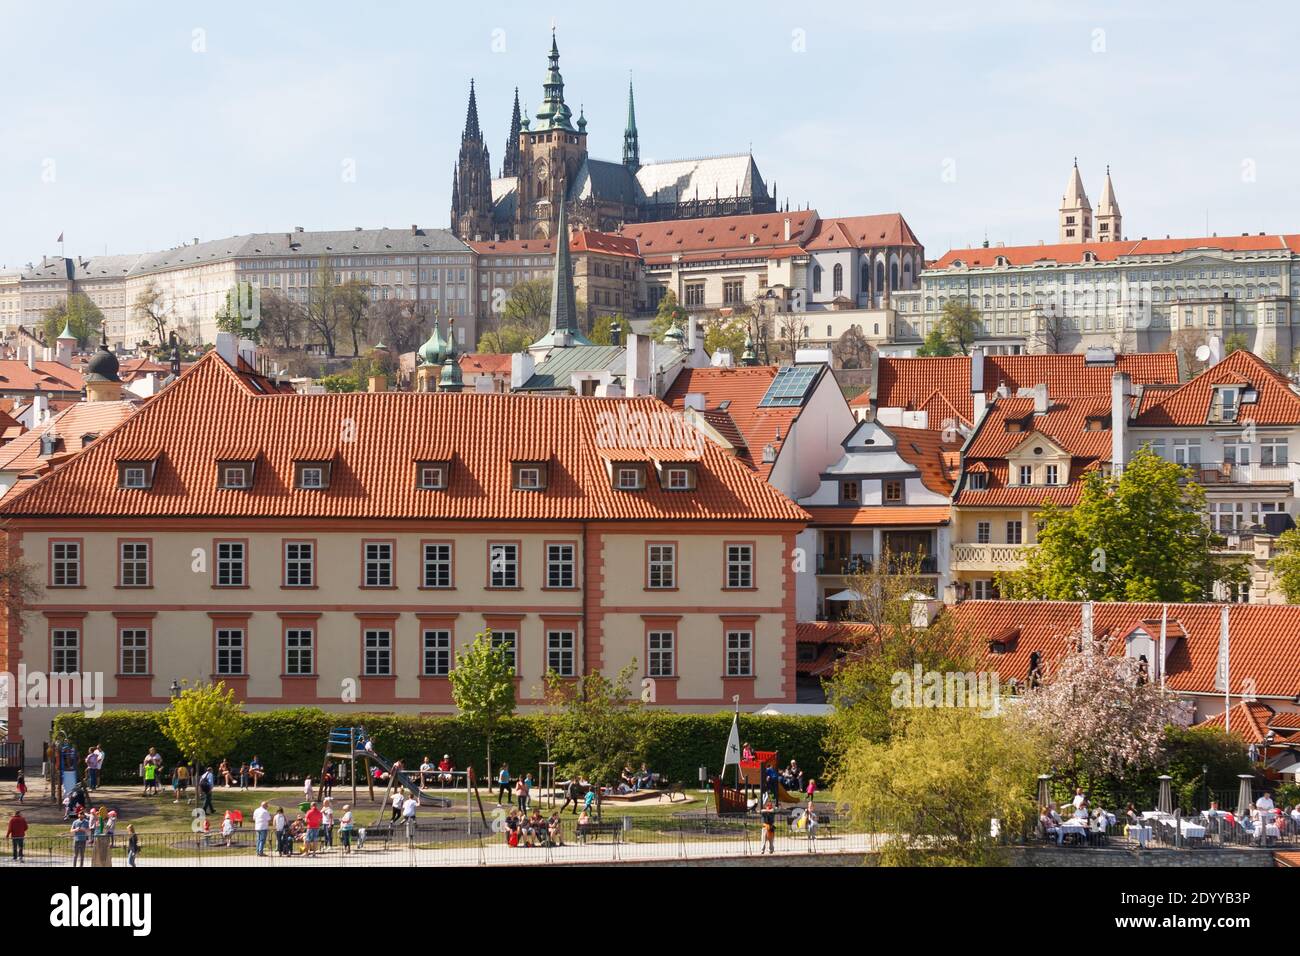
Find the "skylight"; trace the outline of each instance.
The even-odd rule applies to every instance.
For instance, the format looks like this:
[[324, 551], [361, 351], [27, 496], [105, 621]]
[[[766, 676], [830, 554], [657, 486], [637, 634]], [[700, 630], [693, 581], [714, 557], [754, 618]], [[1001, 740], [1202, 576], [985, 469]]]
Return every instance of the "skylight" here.
[[758, 407], [797, 407], [802, 405], [808, 392], [820, 369], [818, 365], [793, 365], [780, 368]]

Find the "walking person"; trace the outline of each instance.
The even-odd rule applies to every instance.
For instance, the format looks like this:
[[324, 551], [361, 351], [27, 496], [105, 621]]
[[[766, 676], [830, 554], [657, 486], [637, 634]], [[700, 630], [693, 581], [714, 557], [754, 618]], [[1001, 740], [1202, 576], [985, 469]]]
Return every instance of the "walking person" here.
[[267, 801], [263, 801], [253, 812], [253, 819], [256, 843], [256, 855], [260, 857], [264, 855], [265, 848], [271, 824], [272, 815], [269, 810]]
[[534, 786], [534, 781], [530, 772], [525, 775], [523, 782], [523, 802], [520, 807], [522, 812], [527, 813], [531, 802], [531, 792]]
[[287, 818], [282, 807], [278, 807], [273, 819], [273, 825], [276, 836], [276, 852], [281, 856], [289, 855], [288, 834], [288, 823]]
[[816, 832], [818, 823], [818, 819], [814, 803], [810, 798], [806, 809], [804, 819], [811, 851]]
[[70, 830], [73, 840], [73, 867], [85, 866], [85, 853], [91, 831], [90, 823], [84, 811], [79, 810]]
[[304, 817], [304, 822], [306, 829], [304, 850], [307, 856], [316, 856], [323, 816], [316, 803], [312, 801]]
[[404, 800], [402, 806], [402, 817], [405, 824], [406, 835], [408, 844], [413, 844], [414, 840], [416, 820], [416, 815], [418, 807], [418, 801], [412, 794], [408, 794]]
[[95, 745], [87, 755], [85, 761], [87, 772], [87, 789], [92, 791], [98, 788], [99, 778], [103, 755], [99, 745]]
[[760, 855], [764, 852], [774, 853], [775, 811], [773, 801], [769, 798], [761, 811], [762, 839], [760, 847]]
[[576, 774], [568, 783], [565, 792], [565, 801], [560, 810], [560, 814], [572, 804], [573, 808], [573, 814], [577, 816], [585, 790], [585, 788]]
[[323, 800], [321, 809], [322, 817], [322, 842], [324, 848], [332, 848], [333, 844], [334, 812], [331, 797], [327, 796]]
[[341, 845], [345, 853], [351, 853], [351, 838], [353, 830], [353, 815], [349, 805], [343, 805], [343, 814], [340, 821], [340, 837]]
[[503, 796], [508, 803], [510, 792], [510, 776], [508, 763], [502, 763], [498, 775], [498, 781], [499, 785], [497, 797], [497, 806], [502, 806]]
[[134, 868], [139, 852], [139, 839], [133, 824], [127, 826], [128, 836], [128, 842], [127, 846], [128, 850], [127, 858], [128, 866]]
[[28, 823], [20, 809], [12, 814], [7, 827], [6, 836], [11, 842], [13, 860], [20, 862], [24, 860], [25, 837], [28, 829]]
[[17, 774], [16, 779], [16, 791], [18, 798], [18, 802], [21, 806], [24, 803], [26, 794], [28, 789], [24, 773], [20, 770]]
[[212, 767], [208, 767], [200, 778], [198, 785], [199, 791], [202, 796], [202, 809], [205, 814], [214, 814], [215, 810], [212, 800], [212, 794], [215, 787], [215, 775]]
[[394, 824], [400, 820], [402, 815], [404, 802], [404, 792], [401, 788], [395, 791], [391, 800], [391, 811], [390, 824]]

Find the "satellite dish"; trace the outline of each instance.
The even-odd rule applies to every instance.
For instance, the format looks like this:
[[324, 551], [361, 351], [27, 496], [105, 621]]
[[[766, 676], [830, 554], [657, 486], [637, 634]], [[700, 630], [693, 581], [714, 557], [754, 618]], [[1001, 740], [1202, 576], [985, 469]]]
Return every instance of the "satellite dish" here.
[[1208, 361], [1211, 355], [1211, 351], [1208, 345], [1201, 344], [1196, 348], [1195, 353], [1197, 360], [1203, 362]]

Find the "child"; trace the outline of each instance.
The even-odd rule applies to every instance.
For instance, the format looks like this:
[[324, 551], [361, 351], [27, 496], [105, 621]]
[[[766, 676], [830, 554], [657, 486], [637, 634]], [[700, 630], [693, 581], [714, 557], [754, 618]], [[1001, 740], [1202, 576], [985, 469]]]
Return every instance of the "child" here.
[[114, 838], [117, 815], [116, 810], [109, 810], [103, 831], [109, 841], [110, 848], [115, 846]]
[[223, 842], [223, 846], [228, 847], [232, 845], [234, 830], [235, 829], [233, 820], [229, 811], [227, 811], [224, 816], [221, 831]]
[[139, 841], [133, 824], [128, 826], [128, 851], [127, 858], [129, 867], [135, 867], [135, 861], [138, 855], [139, 849]]
[[767, 852], [774, 853], [775, 808], [772, 800], [769, 798], [761, 811], [762, 831], [762, 839], [760, 847], [760, 854]]
[[23, 772], [19, 770], [16, 780], [16, 791], [18, 795], [18, 801], [20, 805], [24, 803], [25, 796], [27, 792], [27, 786]]

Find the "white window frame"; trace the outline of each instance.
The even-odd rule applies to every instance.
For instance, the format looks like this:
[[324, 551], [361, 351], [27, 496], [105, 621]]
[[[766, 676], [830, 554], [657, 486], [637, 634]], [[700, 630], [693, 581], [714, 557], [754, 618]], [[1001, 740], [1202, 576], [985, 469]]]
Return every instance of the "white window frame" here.
[[675, 668], [676, 660], [676, 635], [674, 631], [657, 629], [647, 632], [647, 676], [654, 678], [664, 678], [676, 676]]
[[147, 469], [142, 466], [124, 466], [122, 470], [122, 487], [128, 489], [143, 489], [147, 487]]
[[149, 674], [149, 629], [138, 627], [121, 627], [119, 631], [119, 674], [126, 676], [144, 676]]
[[[82, 543], [78, 541], [62, 541], [56, 540], [51, 542], [51, 587], [80, 587], [82, 583]], [[63, 549], [64, 553], [60, 557], [59, 549]], [[60, 580], [61, 575], [65, 580]]]
[[[248, 544], [243, 541], [223, 541], [215, 542], [214, 550], [216, 562], [216, 577], [214, 583], [216, 587], [243, 587], [248, 584], [247, 563]], [[234, 556], [233, 549], [238, 549], [238, 556]], [[227, 579], [223, 581], [223, 572]]]
[[546, 657], [548, 673], [553, 671], [562, 677], [573, 677], [576, 672], [576, 632], [570, 628], [547, 629], [546, 640]]
[[81, 630], [77, 627], [62, 627], [51, 629], [51, 672], [57, 674], [79, 673], [81, 653]]
[[385, 677], [392, 676], [393, 642], [393, 630], [386, 628], [366, 628], [363, 633], [363, 676], [372, 677]]
[[421, 659], [422, 675], [428, 677], [448, 677], [452, 663], [452, 630], [444, 627], [427, 627], [421, 629]]
[[[152, 585], [150, 570], [150, 541], [132, 540], [119, 542], [119, 582], [121, 587], [131, 587], [148, 588]], [[135, 554], [128, 557], [128, 549], [134, 550], [143, 548], [143, 555]]]
[[[216, 642], [216, 675], [221, 676], [244, 676], [246, 672], [246, 632], [244, 627], [224, 627], [217, 629], [215, 638]], [[238, 662], [238, 669], [231, 667], [234, 662]]]
[[656, 543], [647, 545], [647, 566], [646, 585], [649, 590], [670, 590], [676, 588], [676, 545], [672, 543]]
[[495, 648], [506, 647], [512, 673], [518, 675], [518, 631], [511, 629], [504, 629], [499, 631], [493, 630], [491, 636], [491, 646]]
[[[283, 571], [285, 587], [308, 588], [315, 586], [315, 543], [311, 541], [284, 541], [282, 549]], [[290, 549], [297, 549], [297, 556], [290, 557]], [[292, 580], [296, 573], [298, 581]], [[307, 556], [302, 555], [305, 548]]]
[[392, 588], [394, 583], [394, 544], [390, 541], [367, 541], [363, 543], [364, 553], [364, 564], [363, 571], [365, 588]]
[[730, 629], [726, 630], [726, 676], [730, 678], [746, 678], [754, 676], [753, 658], [754, 652], [753, 630], [749, 629]]
[[489, 569], [488, 588], [493, 589], [512, 589], [520, 587], [519, 566], [519, 545], [514, 542], [490, 542], [489, 547]]
[[454, 585], [454, 547], [452, 542], [445, 541], [425, 542], [422, 546], [422, 586], [427, 589], [451, 589]]
[[739, 543], [726, 545], [726, 589], [750, 589], [754, 587], [754, 548], [752, 544]]
[[314, 627], [300, 627], [285, 628], [284, 666], [286, 674], [292, 676], [315, 676], [316, 656], [316, 636]]
[[545, 544], [547, 559], [547, 589], [572, 589], [576, 587], [576, 547], [573, 543], [555, 542]]

